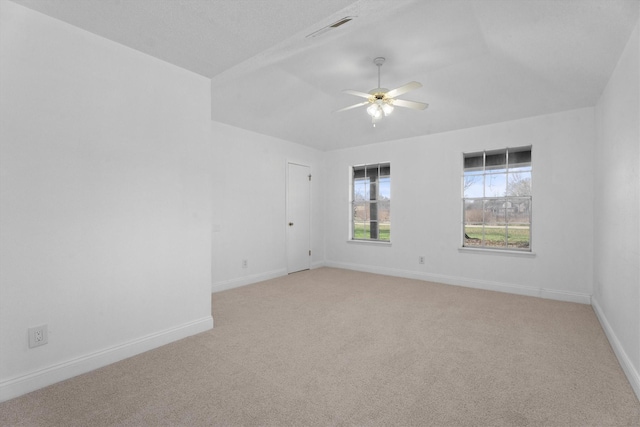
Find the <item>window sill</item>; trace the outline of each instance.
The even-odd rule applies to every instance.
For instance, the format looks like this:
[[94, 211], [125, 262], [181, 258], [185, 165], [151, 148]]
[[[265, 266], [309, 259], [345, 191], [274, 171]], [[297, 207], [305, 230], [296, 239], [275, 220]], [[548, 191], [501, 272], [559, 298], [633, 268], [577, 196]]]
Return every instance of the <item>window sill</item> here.
[[536, 257], [536, 253], [533, 252], [495, 249], [473, 248], [469, 247], [461, 247], [457, 249], [461, 253], [473, 253], [493, 255], [511, 256], [522, 257], [526, 257], [531, 258]]
[[356, 240], [350, 239], [346, 241], [348, 242], [346, 243], [359, 244], [369, 245], [380, 246], [384, 246], [389, 247], [392, 245], [391, 242], [382, 241], [364, 240]]

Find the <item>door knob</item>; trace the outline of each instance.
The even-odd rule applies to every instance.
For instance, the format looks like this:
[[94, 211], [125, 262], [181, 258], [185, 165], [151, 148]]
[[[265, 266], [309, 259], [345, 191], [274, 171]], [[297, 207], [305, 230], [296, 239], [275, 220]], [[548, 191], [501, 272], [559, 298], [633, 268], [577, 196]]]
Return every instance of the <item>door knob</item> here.
[[293, 226], [295, 224], [293, 222], [289, 222], [289, 226]]

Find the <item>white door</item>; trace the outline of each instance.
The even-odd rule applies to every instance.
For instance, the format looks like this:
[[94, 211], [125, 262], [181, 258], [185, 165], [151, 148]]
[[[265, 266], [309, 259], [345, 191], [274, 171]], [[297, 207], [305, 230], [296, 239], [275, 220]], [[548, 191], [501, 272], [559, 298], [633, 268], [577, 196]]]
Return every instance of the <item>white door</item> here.
[[310, 247], [310, 207], [311, 199], [310, 195], [311, 183], [311, 178], [310, 167], [293, 163], [288, 163], [287, 178], [287, 219], [286, 223], [287, 235], [287, 265], [288, 273], [309, 269], [311, 256]]

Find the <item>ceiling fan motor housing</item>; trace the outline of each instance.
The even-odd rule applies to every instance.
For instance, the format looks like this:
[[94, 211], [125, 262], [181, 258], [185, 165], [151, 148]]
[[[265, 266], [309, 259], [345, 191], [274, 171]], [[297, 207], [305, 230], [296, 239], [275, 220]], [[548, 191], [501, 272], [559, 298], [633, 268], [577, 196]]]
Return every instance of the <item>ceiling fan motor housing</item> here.
[[376, 99], [383, 99], [385, 95], [389, 90], [390, 89], [384, 88], [376, 88], [371, 90], [367, 93], [369, 93]]

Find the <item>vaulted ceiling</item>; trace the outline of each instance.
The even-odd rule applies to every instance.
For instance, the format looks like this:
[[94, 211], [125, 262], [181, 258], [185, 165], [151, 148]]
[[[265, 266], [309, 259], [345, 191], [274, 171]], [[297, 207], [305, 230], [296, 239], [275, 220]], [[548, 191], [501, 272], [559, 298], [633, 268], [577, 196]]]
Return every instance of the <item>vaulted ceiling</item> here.
[[[639, 0], [216, 0], [12, 0], [23, 5], [212, 79], [212, 120], [324, 150], [328, 150], [459, 129], [595, 105], [639, 17]], [[423, 111], [398, 108], [374, 128], [364, 107], [338, 113], [334, 111], [362, 100], [342, 92], [343, 88], [367, 92], [377, 86], [377, 69], [372, 60], [380, 56], [387, 58], [381, 70], [381, 86], [393, 89], [413, 80], [423, 83], [423, 87], [399, 97], [429, 103], [429, 108]], [[347, 16], [353, 20], [313, 37], [309, 35]]]

